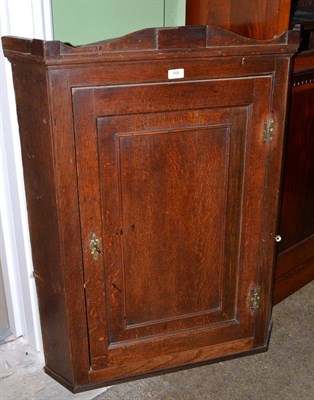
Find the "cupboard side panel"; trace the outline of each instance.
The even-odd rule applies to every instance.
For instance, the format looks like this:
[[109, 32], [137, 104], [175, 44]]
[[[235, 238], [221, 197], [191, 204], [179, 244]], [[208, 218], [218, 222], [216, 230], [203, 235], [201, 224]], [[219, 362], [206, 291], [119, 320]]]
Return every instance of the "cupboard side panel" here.
[[74, 131], [74, 119], [72, 107], [72, 88], [70, 82], [73, 71], [61, 70], [51, 70], [49, 74], [49, 79], [51, 99], [51, 104], [53, 129], [55, 174], [59, 223], [60, 250], [62, 259], [63, 273], [66, 297], [67, 316], [74, 380], [74, 384], [85, 384], [89, 382], [88, 371], [90, 367], [88, 334], [87, 329], [85, 295], [84, 284], [86, 279], [83, 273], [82, 249], [78, 192], [78, 186], [76, 162], [76, 147]]
[[73, 372], [71, 362], [69, 332], [67, 320], [66, 301], [59, 236], [59, 220], [57, 208], [56, 185], [54, 174], [53, 143], [52, 132], [50, 122], [47, 81], [47, 73], [43, 68], [24, 64], [15, 64], [12, 66], [14, 80], [24, 173], [32, 253], [39, 307], [46, 366], [70, 382], [73, 380]]

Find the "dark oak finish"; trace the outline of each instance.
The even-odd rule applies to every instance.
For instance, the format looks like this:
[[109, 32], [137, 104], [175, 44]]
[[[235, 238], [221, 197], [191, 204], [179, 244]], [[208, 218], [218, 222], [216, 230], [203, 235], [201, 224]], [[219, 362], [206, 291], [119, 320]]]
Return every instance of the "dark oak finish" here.
[[[272, 281], [274, 268], [276, 224], [290, 59], [298, 47], [299, 31], [291, 31], [271, 41], [254, 41], [215, 27], [196, 26], [192, 27], [148, 29], [113, 40], [82, 47], [72, 47], [56, 41], [48, 42], [7, 37], [2, 39], [5, 54], [12, 63], [18, 110], [36, 282], [39, 300], [47, 372], [71, 390], [78, 391], [173, 368], [177, 368], [267, 349], [271, 320]], [[274, 136], [272, 141], [263, 141], [264, 121], [274, 117]], [[255, 311], [250, 308], [251, 289], [261, 287], [261, 305]], [[92, 258], [89, 245], [94, 233], [99, 237], [98, 259]], [[168, 70], [184, 69], [184, 78], [168, 79]]]
[[188, 25], [207, 24], [213, 24], [251, 38], [258, 39], [271, 39], [287, 30], [289, 26], [291, 0], [198, 0], [187, 0], [186, 9], [186, 22]]

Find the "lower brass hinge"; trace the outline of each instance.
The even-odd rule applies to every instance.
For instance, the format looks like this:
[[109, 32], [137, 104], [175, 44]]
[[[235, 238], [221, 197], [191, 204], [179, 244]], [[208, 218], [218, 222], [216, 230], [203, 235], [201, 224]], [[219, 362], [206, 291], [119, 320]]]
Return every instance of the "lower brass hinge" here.
[[272, 118], [268, 118], [268, 119], [264, 121], [263, 137], [263, 141], [264, 143], [268, 143], [272, 141], [273, 140], [274, 132], [274, 119]]
[[250, 310], [253, 311], [259, 308], [260, 307], [261, 291], [261, 287], [255, 287], [257, 288], [252, 288], [250, 292]]

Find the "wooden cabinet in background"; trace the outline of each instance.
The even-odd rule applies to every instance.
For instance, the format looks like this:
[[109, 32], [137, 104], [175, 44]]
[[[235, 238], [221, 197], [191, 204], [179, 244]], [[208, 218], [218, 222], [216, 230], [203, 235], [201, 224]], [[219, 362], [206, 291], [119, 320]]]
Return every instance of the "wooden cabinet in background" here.
[[278, 232], [282, 235], [283, 239], [279, 244], [278, 249], [274, 298], [276, 304], [314, 279], [314, 49], [297, 55], [294, 62], [294, 68], [292, 78], [292, 90], [289, 111], [289, 120], [285, 150], [284, 176], [282, 190], [281, 208]]
[[198, 24], [208, 25], [212, 24], [232, 31], [251, 38], [264, 40], [273, 38], [281, 34], [287, 30], [289, 26], [291, 0], [197, 0], [186, 0], [186, 25], [200, 25]]
[[262, 42], [247, 39], [218, 28], [201, 26], [166, 29], [148, 29], [114, 40], [83, 47], [71, 47], [57, 41], [47, 42], [6, 37], [3, 41], [4, 52], [12, 64], [20, 130], [35, 276], [38, 295], [47, 372], [74, 392], [150, 373], [207, 362], [241, 354], [266, 350], [271, 326], [271, 304], [277, 212], [290, 59], [297, 48], [300, 32], [290, 32], [272, 41]]
[[278, 247], [274, 300], [275, 304], [282, 300], [306, 284], [314, 279], [314, 0], [292, 0], [291, 26], [298, 22], [302, 26], [301, 43], [298, 53], [294, 58], [290, 101], [290, 105], [288, 109], [289, 119], [285, 149], [285, 159], [280, 218], [278, 230], [283, 238]]

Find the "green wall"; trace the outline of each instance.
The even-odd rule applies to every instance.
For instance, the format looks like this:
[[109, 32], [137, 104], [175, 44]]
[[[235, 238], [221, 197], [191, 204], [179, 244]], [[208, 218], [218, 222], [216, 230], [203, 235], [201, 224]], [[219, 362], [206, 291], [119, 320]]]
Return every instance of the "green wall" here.
[[186, 13], [186, 0], [164, 0], [165, 10], [165, 22], [164, 26], [180, 26], [185, 25]]
[[65, 42], [69, 42], [75, 45], [89, 43], [123, 35], [130, 32], [149, 27], [172, 26], [181, 25], [185, 25], [185, 0], [52, 0], [54, 38]]

